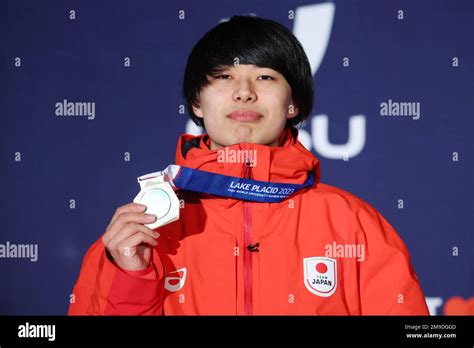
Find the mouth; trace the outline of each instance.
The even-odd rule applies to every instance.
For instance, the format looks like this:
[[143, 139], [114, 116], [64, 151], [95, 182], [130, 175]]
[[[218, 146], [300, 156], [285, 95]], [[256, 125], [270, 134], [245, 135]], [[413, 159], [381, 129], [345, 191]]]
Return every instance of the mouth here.
[[236, 110], [226, 116], [229, 118], [236, 121], [245, 122], [255, 122], [260, 120], [264, 116], [259, 113], [249, 110]]

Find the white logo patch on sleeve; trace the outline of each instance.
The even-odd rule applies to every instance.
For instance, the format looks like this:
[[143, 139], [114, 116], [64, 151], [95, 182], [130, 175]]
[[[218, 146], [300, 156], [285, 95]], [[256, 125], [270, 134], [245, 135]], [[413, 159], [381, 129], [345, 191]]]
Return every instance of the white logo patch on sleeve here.
[[[179, 291], [184, 285], [186, 280], [187, 270], [185, 267], [175, 271], [169, 273], [177, 273], [178, 277], [166, 277], [164, 286], [168, 291], [173, 292]], [[179, 277], [180, 273], [182, 273], [182, 277]]]

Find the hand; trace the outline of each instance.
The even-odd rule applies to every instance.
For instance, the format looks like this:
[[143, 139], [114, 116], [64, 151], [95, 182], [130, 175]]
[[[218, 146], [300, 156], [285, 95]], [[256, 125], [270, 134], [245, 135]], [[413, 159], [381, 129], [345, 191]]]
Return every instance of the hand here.
[[152, 253], [152, 248], [158, 245], [157, 237], [161, 234], [143, 225], [153, 223], [156, 219], [156, 215], [145, 214], [146, 206], [135, 203], [130, 203], [117, 208], [102, 238], [102, 242], [113, 258], [116, 264], [122, 269], [136, 271], [148, 268]]

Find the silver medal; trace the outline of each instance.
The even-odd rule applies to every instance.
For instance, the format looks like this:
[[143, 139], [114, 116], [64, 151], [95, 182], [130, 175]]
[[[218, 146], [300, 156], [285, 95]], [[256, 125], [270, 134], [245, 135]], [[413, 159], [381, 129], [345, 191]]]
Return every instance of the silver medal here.
[[141, 190], [132, 202], [143, 204], [147, 207], [146, 213], [156, 215], [158, 219], [153, 223], [144, 225], [150, 228], [154, 229], [177, 220], [179, 219], [179, 200], [169, 182], [164, 179], [169, 177], [163, 172], [156, 172], [139, 177], [138, 180]]

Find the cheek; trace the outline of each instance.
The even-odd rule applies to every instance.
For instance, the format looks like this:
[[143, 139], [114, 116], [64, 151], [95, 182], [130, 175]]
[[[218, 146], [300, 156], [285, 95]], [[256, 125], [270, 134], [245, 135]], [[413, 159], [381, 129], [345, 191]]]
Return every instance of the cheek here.
[[288, 110], [288, 105], [290, 104], [291, 98], [287, 98], [286, 94], [280, 93], [282, 94], [276, 94], [268, 95], [266, 99], [265, 98], [265, 103], [271, 114], [277, 114], [279, 115], [283, 113], [285, 117]]
[[266, 100], [268, 104], [275, 108], [279, 108], [283, 107], [286, 108], [291, 100], [291, 91], [286, 88], [282, 87], [277, 87], [271, 88], [261, 91], [261, 96]]
[[228, 92], [222, 89], [213, 89], [204, 94], [203, 94], [202, 98], [203, 104], [202, 102], [203, 108], [203, 109], [209, 113], [215, 113], [219, 111], [221, 106], [222, 105], [223, 105], [227, 97]]

